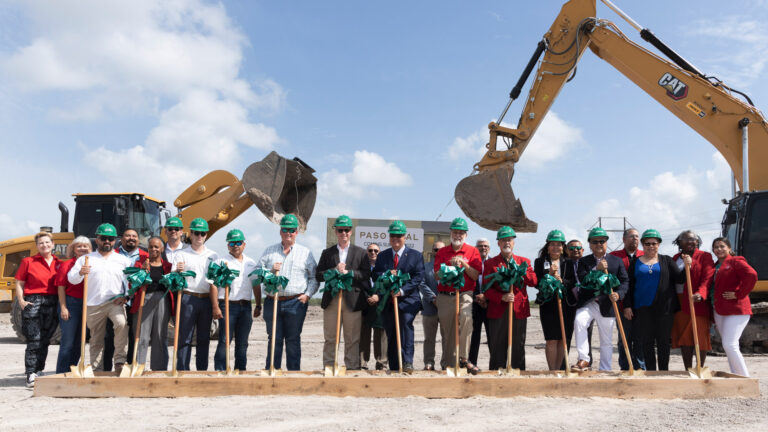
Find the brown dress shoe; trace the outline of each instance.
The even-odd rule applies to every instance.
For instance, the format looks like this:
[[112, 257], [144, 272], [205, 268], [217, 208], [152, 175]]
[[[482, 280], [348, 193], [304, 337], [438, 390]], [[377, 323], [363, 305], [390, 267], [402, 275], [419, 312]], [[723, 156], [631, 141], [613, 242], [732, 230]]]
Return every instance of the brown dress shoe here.
[[590, 370], [589, 361], [585, 360], [581, 360], [577, 362], [577, 364], [572, 367], [573, 370], [578, 371], [586, 371]]

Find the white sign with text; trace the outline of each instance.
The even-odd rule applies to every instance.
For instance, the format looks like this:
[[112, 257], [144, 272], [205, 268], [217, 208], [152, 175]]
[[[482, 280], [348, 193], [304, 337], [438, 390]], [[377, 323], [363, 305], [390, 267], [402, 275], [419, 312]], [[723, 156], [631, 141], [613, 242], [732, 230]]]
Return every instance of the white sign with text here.
[[[354, 231], [354, 244], [361, 247], [366, 248], [371, 244], [376, 244], [383, 250], [390, 247], [389, 242], [388, 227], [379, 227], [357, 226]], [[424, 229], [420, 228], [411, 228], [409, 227], [405, 236], [405, 243], [407, 247], [423, 252]]]

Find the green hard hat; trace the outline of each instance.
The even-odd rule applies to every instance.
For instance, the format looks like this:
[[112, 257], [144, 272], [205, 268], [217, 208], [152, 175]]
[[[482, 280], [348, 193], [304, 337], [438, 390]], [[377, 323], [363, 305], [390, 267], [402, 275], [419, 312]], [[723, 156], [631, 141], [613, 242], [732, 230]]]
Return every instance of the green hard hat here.
[[227, 233], [226, 237], [226, 241], [228, 242], [245, 241], [245, 237], [242, 231], [238, 229], [232, 229]]
[[172, 217], [168, 219], [167, 220], [165, 226], [167, 228], [182, 228], [183, 230], [183, 223], [180, 218], [176, 217]]
[[287, 214], [281, 218], [280, 223], [280, 227], [282, 228], [297, 229], [299, 225], [298, 220], [296, 216], [292, 214]]
[[353, 226], [351, 219], [347, 216], [345, 215], [339, 215], [341, 216], [337, 217], [334, 223], [334, 227], [345, 227], [352, 228]]
[[401, 235], [405, 235], [407, 230], [405, 225], [402, 221], [396, 220], [389, 225], [388, 229], [388, 233], [391, 234]]
[[502, 226], [497, 232], [496, 240], [497, 239], [498, 240], [511, 237], [516, 239], [516, 234], [515, 232], [511, 227], [507, 226]]
[[115, 226], [109, 223], [103, 223], [97, 227], [95, 235], [100, 236], [106, 236], [117, 237], [117, 232]]
[[596, 227], [591, 229], [588, 235], [588, 239], [590, 239], [594, 237], [604, 237], [608, 238], [609, 237], [606, 231], [601, 227]]
[[468, 225], [465, 219], [458, 217], [452, 220], [449, 230], [453, 230], [468, 231]]
[[561, 242], [565, 243], [566, 241], [565, 234], [561, 231], [557, 229], [553, 230], [548, 233], [546, 241], [552, 241]]
[[201, 218], [196, 218], [191, 221], [190, 228], [191, 231], [206, 232], [206, 233], [209, 231], [209, 227], [207, 222], [205, 219]]
[[660, 243], [662, 240], [662, 238], [660, 234], [657, 230], [653, 229], [648, 229], [643, 232], [641, 239], [651, 238], [655, 238], [659, 240]]

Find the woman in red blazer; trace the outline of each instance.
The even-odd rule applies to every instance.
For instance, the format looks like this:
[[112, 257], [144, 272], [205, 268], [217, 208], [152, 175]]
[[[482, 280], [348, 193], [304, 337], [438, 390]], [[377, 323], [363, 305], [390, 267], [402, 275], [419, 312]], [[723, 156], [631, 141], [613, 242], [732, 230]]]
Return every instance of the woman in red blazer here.
[[713, 253], [718, 258], [713, 286], [714, 317], [716, 326], [721, 336], [723, 346], [727, 356], [732, 373], [748, 377], [749, 373], [739, 347], [739, 339], [750, 318], [751, 313], [751, 306], [748, 296], [756, 284], [757, 274], [744, 258], [733, 254], [729, 240], [720, 236], [712, 242]]

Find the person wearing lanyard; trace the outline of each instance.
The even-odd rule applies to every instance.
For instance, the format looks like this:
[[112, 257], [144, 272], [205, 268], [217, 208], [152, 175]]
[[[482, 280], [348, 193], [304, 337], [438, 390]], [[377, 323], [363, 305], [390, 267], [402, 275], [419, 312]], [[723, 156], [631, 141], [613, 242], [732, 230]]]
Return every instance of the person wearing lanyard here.
[[80, 352], [82, 317], [83, 284], [70, 284], [67, 279], [67, 274], [79, 257], [92, 252], [90, 239], [84, 236], [77, 236], [67, 248], [67, 255], [70, 259], [61, 265], [57, 274], [56, 283], [58, 289], [59, 305], [59, 322], [61, 329], [60, 345], [56, 369], [56, 374], [70, 372], [70, 367], [78, 364], [80, 357]]
[[205, 242], [209, 228], [207, 221], [201, 218], [195, 218], [190, 223], [191, 244], [175, 255], [174, 266], [176, 271], [192, 271], [196, 275], [187, 277], [188, 286], [183, 292], [181, 304], [179, 336], [179, 347], [177, 355], [177, 370], [190, 370], [192, 342], [193, 333], [196, 329], [196, 369], [203, 371], [208, 369], [210, 337], [210, 332], [212, 320], [212, 301], [216, 301], [213, 291], [211, 280], [206, 278], [207, 271], [210, 263], [218, 259], [217, 253], [205, 246]]
[[[150, 366], [152, 370], [167, 370], [169, 357], [167, 340], [168, 326], [171, 310], [172, 295], [166, 295], [165, 288], [159, 283], [163, 276], [171, 272], [172, 264], [163, 258], [164, 244], [162, 238], [153, 235], [148, 241], [148, 256], [140, 258], [133, 266], [146, 270], [152, 281], [149, 285], [144, 287], [145, 293], [141, 322], [133, 324], [134, 334], [130, 337], [135, 338], [135, 331], [139, 332], [139, 345], [135, 347], [137, 356], [136, 360], [137, 364], [145, 364], [148, 347], [151, 345], [151, 353]], [[141, 296], [139, 290], [134, 296], [130, 312], [137, 322], [138, 317], [137, 313], [139, 309]]]
[[[87, 302], [87, 326], [90, 331], [90, 361], [94, 370], [102, 370], [106, 362], [104, 344], [107, 320], [112, 322], [114, 330], [114, 359], [115, 370], [119, 376], [126, 359], [128, 339], [127, 315], [124, 306], [126, 299], [126, 282], [123, 271], [132, 264], [130, 259], [113, 251], [117, 233], [113, 225], [106, 223], [98, 226], [96, 232], [97, 251], [79, 257], [67, 275], [69, 283], [76, 284], [83, 282], [85, 274], [89, 274], [89, 282]], [[85, 257], [89, 258], [89, 264], [85, 265]]]
[[16, 295], [19, 305], [22, 309], [22, 333], [27, 341], [24, 359], [25, 363], [26, 385], [30, 387], [34, 385], [35, 380], [44, 368], [51, 339], [58, 325], [57, 306], [57, 289], [55, 283], [56, 274], [61, 262], [53, 253], [54, 244], [51, 234], [46, 232], [41, 232], [33, 236], [38, 252], [35, 256], [25, 258], [21, 261], [15, 277], [16, 283]]
[[[664, 370], [668, 370], [670, 351], [671, 330], [675, 312], [680, 309], [675, 287], [677, 283], [681, 283], [684, 279], [683, 273], [670, 256], [657, 253], [662, 240], [659, 232], [653, 228], [643, 232], [641, 239], [644, 254], [631, 262], [629, 268], [629, 291], [624, 300], [623, 317], [633, 322], [633, 354], [640, 369], [649, 370]], [[691, 263], [691, 256], [683, 255], [684, 262]]]
[[315, 278], [316, 262], [310, 250], [296, 242], [299, 224], [296, 216], [288, 213], [280, 220], [280, 242], [266, 248], [256, 266], [284, 276], [289, 280], [286, 286], [279, 287], [276, 335], [272, 334], [273, 305], [274, 297], [268, 294], [264, 301], [264, 318], [268, 336], [268, 346], [264, 368], [270, 368], [271, 344], [272, 337], [275, 337], [274, 368], [281, 368], [283, 349], [285, 345], [287, 370], [300, 371], [301, 361], [301, 335], [309, 300], [316, 292], [319, 285]]
[[717, 329], [721, 336], [722, 344], [727, 356], [731, 372], [746, 377], [750, 376], [739, 346], [739, 339], [749, 320], [752, 313], [749, 295], [757, 281], [757, 272], [747, 262], [743, 257], [734, 255], [729, 239], [722, 237], [718, 237], [713, 241], [712, 248], [717, 260], [711, 297], [714, 302], [714, 316]]
[[[212, 298], [217, 298], [217, 302], [213, 303], [213, 319], [219, 319], [219, 335], [218, 342], [214, 357], [214, 369], [223, 372], [226, 368], [226, 342], [225, 323], [223, 312], [226, 308], [225, 301], [225, 289], [229, 289], [229, 315], [230, 341], [235, 340], [235, 370], [246, 371], [248, 339], [252, 327], [253, 319], [261, 315], [261, 285], [252, 283], [253, 276], [249, 276], [257, 267], [256, 262], [243, 253], [246, 246], [245, 237], [242, 231], [234, 228], [227, 233], [226, 240], [229, 253], [217, 261], [219, 266], [226, 265], [229, 269], [239, 271], [238, 275], [233, 279], [230, 287], [212, 286]], [[251, 316], [251, 305], [254, 298], [256, 299], [255, 308]]]
[[[560, 325], [560, 316], [556, 301], [554, 298], [542, 303], [538, 297], [536, 301], [540, 306], [540, 320], [544, 334], [545, 342], [545, 355], [549, 370], [556, 370], [561, 369], [565, 356]], [[540, 249], [538, 258], [534, 260], [534, 270], [538, 283], [542, 281], [547, 273], [562, 283], [562, 275], [566, 267], [566, 261], [564, 254], [565, 237], [563, 232], [559, 230], [553, 230], [548, 233], [545, 245]], [[573, 323], [575, 312], [575, 308], [562, 302], [563, 322], [566, 340], [566, 344], [569, 344], [573, 331]]]

